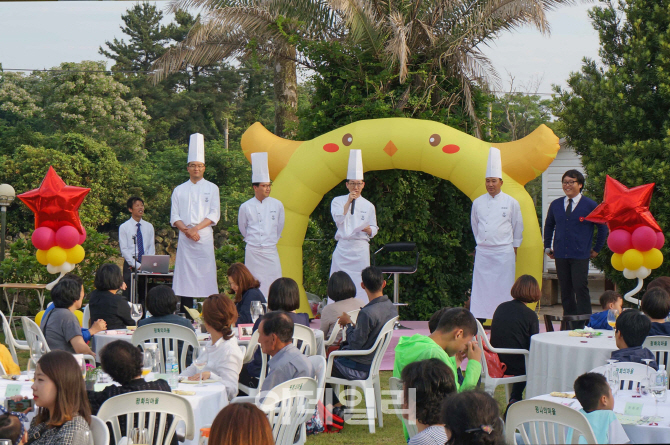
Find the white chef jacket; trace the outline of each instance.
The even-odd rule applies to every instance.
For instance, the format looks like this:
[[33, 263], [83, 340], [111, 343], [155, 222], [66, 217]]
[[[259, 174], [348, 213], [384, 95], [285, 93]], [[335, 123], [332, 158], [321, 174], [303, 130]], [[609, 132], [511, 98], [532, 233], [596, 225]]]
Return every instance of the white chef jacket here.
[[523, 221], [518, 201], [501, 191], [494, 197], [487, 193], [473, 200], [471, 215], [471, 223], [477, 246], [498, 246], [512, 244], [513, 247], [519, 247], [522, 241]]
[[255, 196], [241, 205], [238, 214], [238, 226], [246, 244], [254, 246], [273, 246], [277, 244], [281, 236], [283, 230], [285, 218], [284, 211], [284, 207], [281, 201], [271, 197], [267, 197], [261, 202]]
[[[137, 235], [137, 222], [132, 217], [119, 227], [119, 247], [124, 260], [129, 264], [131, 268], [135, 267], [135, 261], [134, 257], [136, 252], [135, 242], [132, 237]], [[139, 222], [142, 236], [144, 251], [144, 255], [155, 255], [155, 250], [154, 229], [152, 224], [142, 219]], [[138, 260], [137, 266], [138, 268], [142, 265]]]
[[171, 225], [175, 227], [175, 222], [180, 220], [189, 228], [195, 227], [206, 218], [212, 221], [211, 225], [199, 230], [200, 240], [196, 242], [190, 239], [181, 231], [179, 235], [173, 282], [173, 290], [176, 295], [187, 297], [204, 298], [210, 295], [218, 293], [212, 226], [216, 225], [220, 217], [220, 198], [218, 186], [202, 178], [197, 184], [189, 180], [175, 188], [172, 195]]

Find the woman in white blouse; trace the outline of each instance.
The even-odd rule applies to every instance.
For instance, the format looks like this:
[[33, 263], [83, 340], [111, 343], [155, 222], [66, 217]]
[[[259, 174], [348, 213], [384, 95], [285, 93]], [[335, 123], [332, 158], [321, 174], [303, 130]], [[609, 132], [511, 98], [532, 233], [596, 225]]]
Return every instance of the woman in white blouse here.
[[[226, 294], [216, 294], [208, 297], [204, 303], [202, 313], [204, 324], [212, 339], [206, 345], [208, 353], [208, 361], [202, 373], [202, 379], [220, 379], [225, 386], [229, 401], [238, 394], [238, 380], [243, 360], [243, 354], [233, 333], [231, 325], [236, 322], [238, 315], [235, 305]], [[186, 376], [191, 380], [199, 380], [200, 376], [196, 367], [193, 364], [182, 372], [181, 376]]]

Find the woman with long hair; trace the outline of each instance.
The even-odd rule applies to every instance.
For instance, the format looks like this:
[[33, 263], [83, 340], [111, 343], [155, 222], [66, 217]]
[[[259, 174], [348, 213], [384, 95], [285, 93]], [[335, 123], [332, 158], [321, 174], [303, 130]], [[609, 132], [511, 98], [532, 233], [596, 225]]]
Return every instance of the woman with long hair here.
[[217, 445], [273, 445], [275, 444], [272, 432], [266, 414], [253, 404], [249, 403], [235, 403], [227, 406], [219, 412], [214, 421], [211, 428], [209, 438], [209, 443]]
[[251, 305], [253, 301], [267, 302], [265, 297], [259, 289], [260, 285], [259, 281], [255, 278], [244, 264], [240, 263], [234, 263], [229, 268], [227, 272], [228, 280], [230, 287], [229, 293], [235, 296], [234, 301], [238, 314], [236, 325], [254, 323], [250, 311]]

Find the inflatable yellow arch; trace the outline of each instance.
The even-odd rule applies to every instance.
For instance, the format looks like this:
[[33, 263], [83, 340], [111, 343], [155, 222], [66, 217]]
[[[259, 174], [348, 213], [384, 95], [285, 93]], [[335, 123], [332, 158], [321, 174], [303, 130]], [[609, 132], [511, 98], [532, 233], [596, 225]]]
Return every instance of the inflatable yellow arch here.
[[[273, 181], [272, 196], [283, 203], [286, 215], [285, 226], [278, 247], [283, 275], [295, 279], [301, 287], [301, 312], [311, 313], [303, 286], [303, 244], [310, 215], [326, 193], [346, 178], [350, 149], [361, 149], [365, 171], [396, 169], [423, 171], [451, 182], [472, 200], [486, 192], [484, 178], [490, 144], [438, 122], [405, 118], [388, 118], [358, 121], [308, 141], [291, 141], [273, 135], [258, 122], [252, 125], [242, 136], [241, 145], [248, 161], [252, 152], [268, 152], [270, 176]], [[559, 148], [559, 139], [548, 127], [542, 125], [529, 135], [515, 142], [493, 144], [501, 150], [503, 169], [503, 190], [519, 201], [524, 222], [523, 242], [518, 250], [516, 275], [531, 274], [541, 283], [543, 259], [542, 239], [533, 201], [524, 188], [525, 184], [543, 172], [554, 159]]]

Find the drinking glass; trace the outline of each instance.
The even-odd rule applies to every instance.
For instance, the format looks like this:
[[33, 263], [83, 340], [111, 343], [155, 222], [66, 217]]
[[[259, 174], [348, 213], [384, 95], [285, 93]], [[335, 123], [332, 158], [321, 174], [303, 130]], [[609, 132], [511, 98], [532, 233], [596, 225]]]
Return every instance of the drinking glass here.
[[207, 347], [201, 346], [195, 350], [194, 359], [193, 363], [199, 371], [200, 377], [198, 386], [204, 386], [202, 382], [202, 375], [203, 371], [207, 364], [208, 360], [208, 356]]
[[182, 303], [178, 302], [176, 304], [176, 311], [174, 312], [178, 313], [180, 312], [181, 304]]
[[620, 379], [618, 371], [614, 365], [619, 360], [610, 359], [607, 360], [608, 364], [608, 373], [607, 377], [608, 383], [611, 388], [613, 397], [617, 394], [620, 386]]
[[30, 351], [30, 357], [27, 366], [27, 372], [33, 372], [36, 370], [37, 364], [42, 355], [43, 349], [43, 343], [38, 340], [32, 343], [32, 347]]
[[151, 350], [145, 350], [143, 356], [142, 377], [146, 377], [153, 369], [154, 365], [154, 356]]
[[651, 383], [649, 372], [650, 367], [649, 365], [652, 360], [653, 359], [642, 359], [643, 363], [644, 361], [646, 365], [646, 374], [645, 376], [640, 383], [640, 394], [644, 396], [649, 394]]
[[148, 432], [146, 428], [132, 428], [129, 435], [128, 440], [128, 445], [148, 445]]
[[261, 302], [259, 301], [253, 301], [251, 305], [250, 312], [253, 323], [255, 323], [259, 317], [263, 315], [263, 307]]
[[619, 311], [615, 309], [609, 309], [608, 312], [607, 317], [607, 321], [610, 327], [614, 329], [616, 324], [616, 320], [619, 315]]
[[138, 322], [142, 317], [143, 313], [143, 309], [141, 304], [131, 304], [131, 317], [136, 323], [136, 328], [138, 323]]

